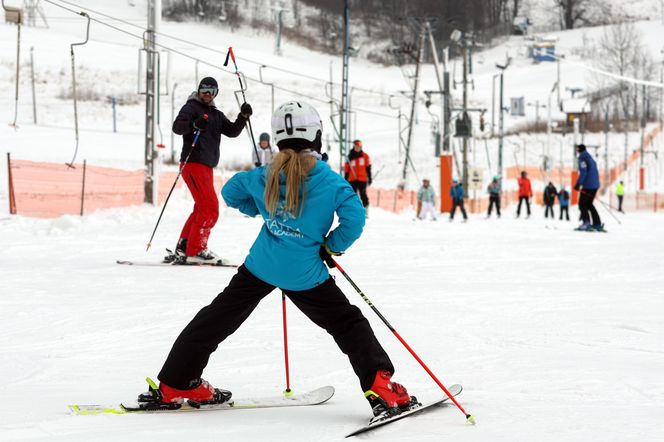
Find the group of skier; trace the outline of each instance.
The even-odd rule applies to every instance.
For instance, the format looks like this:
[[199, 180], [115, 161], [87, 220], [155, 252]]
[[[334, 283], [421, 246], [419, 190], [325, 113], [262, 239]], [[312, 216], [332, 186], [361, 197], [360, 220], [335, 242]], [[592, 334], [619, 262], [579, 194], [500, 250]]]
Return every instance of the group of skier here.
[[[587, 151], [585, 145], [580, 144], [575, 147], [578, 154], [579, 176], [573, 188], [579, 193], [580, 219], [582, 223], [576, 230], [591, 231], [604, 231], [604, 226], [593, 202], [600, 186], [598, 169], [594, 160]], [[549, 182], [543, 192], [543, 201], [545, 208], [545, 218], [556, 218], [553, 207], [557, 197], [560, 210], [559, 220], [569, 220], [570, 193], [563, 185], [559, 191], [552, 182]], [[417, 218], [423, 220], [429, 213], [436, 221], [435, 198], [435, 192], [431, 187], [429, 179], [425, 179], [417, 194], [418, 205]], [[522, 171], [518, 182], [518, 203], [515, 217], [520, 218], [522, 206], [525, 202], [526, 216], [530, 218], [531, 212], [530, 201], [533, 196], [533, 192], [531, 182], [526, 171]], [[486, 218], [490, 218], [494, 208], [499, 219], [501, 215], [501, 206], [502, 186], [500, 176], [494, 176], [486, 189], [489, 196], [489, 205]], [[452, 203], [450, 214], [450, 222], [454, 219], [457, 208], [461, 210], [465, 222], [468, 218], [464, 206], [464, 189], [458, 179], [453, 179], [450, 192]], [[622, 180], [616, 188], [619, 204], [618, 210], [622, 212], [622, 206], [624, 194], [624, 188]]]
[[[153, 410], [178, 408], [186, 398], [200, 405], [224, 403], [230, 399], [231, 392], [213, 387], [201, 377], [210, 355], [222, 341], [237, 330], [264, 297], [278, 287], [308, 317], [331, 335], [341, 351], [346, 354], [375, 416], [382, 417], [395, 415], [417, 403], [402, 385], [392, 381], [394, 366], [360, 310], [349, 302], [327, 270], [336, 266], [333, 258], [344, 253], [362, 234], [368, 205], [366, 186], [371, 184], [371, 164], [359, 140], [355, 142], [346, 167], [346, 180], [334, 172], [321, 157], [322, 121], [316, 109], [303, 101], [291, 101], [278, 106], [272, 117], [272, 136], [278, 151], [271, 152], [269, 134], [261, 134], [254, 160], [259, 167], [235, 174], [222, 188], [221, 194], [227, 205], [250, 217], [260, 216], [264, 223], [246, 259], [228, 285], [210, 304], [199, 311], [177, 338], [158, 376], [161, 384], [138, 397], [141, 407]], [[233, 123], [216, 106], [214, 100], [219, 91], [216, 79], [205, 77], [180, 111], [173, 125], [173, 131], [183, 136], [183, 146], [180, 165], [183, 178], [194, 198], [194, 208], [181, 232], [174, 255], [166, 260], [199, 263], [215, 262], [221, 259], [207, 248], [208, 237], [218, 218], [218, 201], [212, 179], [212, 170], [219, 162], [220, 136], [238, 137], [253, 112], [251, 106], [245, 102]], [[340, 223], [330, 231], [336, 213]]]

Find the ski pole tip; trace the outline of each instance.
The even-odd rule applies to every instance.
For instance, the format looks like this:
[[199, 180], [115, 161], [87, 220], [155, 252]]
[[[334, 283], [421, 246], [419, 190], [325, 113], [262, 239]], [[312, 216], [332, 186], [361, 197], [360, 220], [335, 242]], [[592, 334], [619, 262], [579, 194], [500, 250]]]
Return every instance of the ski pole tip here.
[[468, 414], [469, 415], [466, 415], [467, 422], [472, 425], [475, 425], [476, 423], [475, 419], [472, 415]]

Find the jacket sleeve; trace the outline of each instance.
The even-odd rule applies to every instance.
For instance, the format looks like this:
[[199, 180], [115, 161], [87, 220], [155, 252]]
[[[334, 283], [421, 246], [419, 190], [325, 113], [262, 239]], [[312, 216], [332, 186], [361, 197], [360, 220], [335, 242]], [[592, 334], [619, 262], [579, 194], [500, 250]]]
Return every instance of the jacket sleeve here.
[[230, 207], [238, 209], [241, 213], [253, 217], [260, 214], [255, 201], [249, 192], [248, 189], [250, 185], [250, 172], [238, 172], [222, 187], [221, 194], [226, 204]]
[[588, 163], [586, 159], [582, 157], [579, 161], [579, 176], [577, 180], [576, 185], [584, 186], [585, 181], [588, 173]]
[[420, 188], [417, 193], [417, 199], [418, 201], [422, 201], [424, 191], [423, 188]]
[[226, 137], [235, 138], [241, 133], [245, 126], [247, 121], [240, 113], [234, 122], [230, 122], [226, 116], [221, 112], [221, 134], [228, 136]]
[[192, 121], [197, 117], [195, 109], [191, 105], [187, 103], [182, 107], [173, 123], [172, 129], [175, 134], [180, 135], [184, 135], [193, 132]]
[[350, 186], [346, 183], [337, 191], [336, 204], [336, 212], [339, 219], [339, 223], [337, 227], [328, 234], [326, 242], [331, 251], [338, 252], [343, 252], [353, 244], [360, 236], [364, 228], [366, 214], [360, 200]]

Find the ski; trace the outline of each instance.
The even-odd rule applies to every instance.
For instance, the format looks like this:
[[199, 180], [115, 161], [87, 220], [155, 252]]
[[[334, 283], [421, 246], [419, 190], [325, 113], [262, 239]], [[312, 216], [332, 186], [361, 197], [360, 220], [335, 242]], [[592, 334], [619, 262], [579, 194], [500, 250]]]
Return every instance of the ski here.
[[[346, 438], [350, 437], [373, 430], [377, 428], [414, 415], [419, 414], [425, 411], [429, 411], [441, 405], [450, 399], [446, 396], [445, 398], [429, 404], [419, 406], [403, 412], [395, 416], [386, 418], [386, 419], [371, 423], [352, 432], [346, 435]], [[448, 389], [452, 396], [456, 396], [462, 392], [462, 386], [458, 384], [454, 384]]]
[[69, 409], [76, 415], [118, 414], [137, 413], [158, 413], [189, 412], [211, 410], [224, 410], [268, 408], [319, 405], [329, 400], [334, 394], [334, 386], [324, 386], [306, 393], [287, 396], [281, 396], [231, 399], [228, 403], [197, 406], [186, 401], [177, 409], [149, 410], [140, 408], [137, 401], [123, 402], [117, 405], [69, 405]]
[[207, 263], [181, 263], [169, 262], [147, 261], [120, 260], [116, 260], [116, 263], [121, 265], [144, 266], [187, 266], [210, 267], [221, 267], [236, 268], [239, 266], [236, 264], [229, 264]]

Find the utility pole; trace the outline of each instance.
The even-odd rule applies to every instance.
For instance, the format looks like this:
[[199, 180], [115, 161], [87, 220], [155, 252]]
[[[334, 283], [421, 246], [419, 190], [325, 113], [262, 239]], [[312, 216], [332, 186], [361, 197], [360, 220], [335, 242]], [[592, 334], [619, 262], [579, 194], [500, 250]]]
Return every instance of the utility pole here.
[[[448, 103], [448, 96], [445, 87], [444, 71], [442, 78], [439, 69], [439, 63], [437, 51], [433, 34], [429, 21], [427, 20], [425, 24], [429, 39], [434, 64], [436, 79], [439, 87], [439, 91], [441, 94], [441, 111], [438, 135], [439, 139], [442, 125], [443, 138], [447, 136], [448, 129], [445, 124], [447, 101]], [[440, 143], [437, 141], [436, 148], [436, 155], [440, 155]], [[446, 64], [446, 60], [442, 61]]]
[[604, 150], [605, 158], [604, 183], [605, 190], [608, 189], [609, 183], [609, 157], [608, 153], [609, 149], [609, 132], [610, 128], [609, 119], [609, 107], [607, 104], [605, 111], [605, 123], [604, 127], [605, 137], [605, 152]]
[[344, 160], [347, 155], [347, 149], [349, 142], [348, 124], [350, 113], [348, 102], [349, 90], [348, 78], [349, 64], [350, 35], [349, 26], [349, 9], [348, 0], [344, 0], [344, 42], [343, 57], [342, 80], [342, 95], [340, 113], [339, 138], [340, 158], [339, 173], [343, 175], [343, 168]]
[[155, 205], [157, 204], [158, 188], [157, 177], [155, 168], [157, 164], [158, 152], [155, 148], [154, 138], [155, 120], [156, 67], [156, 55], [155, 34], [157, 30], [157, 21], [161, 14], [161, 0], [147, 0], [148, 13], [147, 16], [147, 29], [144, 42], [146, 54], [146, 84], [145, 96], [146, 100], [145, 117], [145, 170], [144, 193], [144, 202]]
[[279, 56], [283, 55], [282, 54], [281, 45], [281, 39], [283, 23], [282, 17], [283, 13], [288, 11], [280, 4], [274, 8], [275, 10], [277, 26], [275, 40], [275, 54]]
[[504, 135], [504, 72], [507, 68], [511, 62], [511, 58], [508, 57], [504, 65], [496, 64], [496, 67], [501, 70], [500, 75], [500, 83], [499, 104], [500, 108], [499, 115], [499, 136], [498, 159], [498, 173], [502, 178], [503, 174], [503, 157]]
[[[468, 80], [467, 76], [468, 72], [468, 46], [465, 31], [462, 38], [463, 76], [463, 96], [462, 101], [463, 115], [467, 115], [468, 100], [467, 91]], [[462, 145], [462, 184], [465, 191], [468, 192], [468, 138], [463, 136]]]
[[407, 176], [407, 168], [409, 163], [411, 162], [410, 157], [410, 150], [412, 139], [413, 126], [414, 126], [417, 103], [417, 99], [419, 91], [419, 83], [420, 67], [422, 62], [425, 39], [425, 25], [421, 23], [419, 34], [417, 56], [414, 82], [411, 108], [407, 141], [405, 148], [405, 155], [404, 168], [402, 173], [402, 177], [404, 184]]
[[645, 83], [642, 87], [642, 109], [640, 122], [641, 130], [640, 157], [640, 165], [639, 186], [639, 190], [644, 190], [644, 151], [645, 136], [646, 118], [646, 87]]

